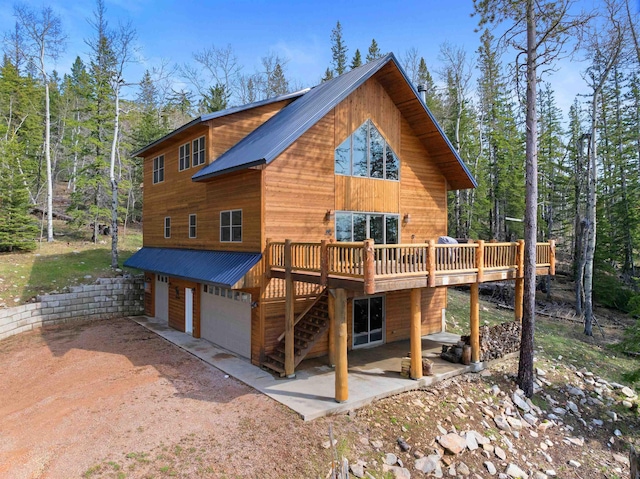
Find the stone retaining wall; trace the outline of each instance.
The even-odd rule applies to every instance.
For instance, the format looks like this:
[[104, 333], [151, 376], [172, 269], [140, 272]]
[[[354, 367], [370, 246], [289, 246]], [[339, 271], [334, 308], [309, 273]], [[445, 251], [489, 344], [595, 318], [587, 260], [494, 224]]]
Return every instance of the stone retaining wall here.
[[144, 313], [144, 280], [142, 276], [126, 278], [99, 278], [95, 284], [69, 287], [70, 293], [39, 295], [36, 302], [9, 308], [0, 309], [0, 340], [27, 331], [47, 325], [76, 320], [105, 319], [130, 315], [139, 315]]

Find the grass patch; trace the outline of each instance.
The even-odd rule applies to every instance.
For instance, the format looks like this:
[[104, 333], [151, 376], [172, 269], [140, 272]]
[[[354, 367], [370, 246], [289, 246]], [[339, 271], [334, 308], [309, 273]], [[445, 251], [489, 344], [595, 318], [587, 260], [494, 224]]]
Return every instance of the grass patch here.
[[[579, 369], [583, 367], [592, 368], [594, 373], [611, 381], [625, 383], [625, 377], [629, 372], [639, 369], [639, 361], [616, 351], [611, 345], [614, 332], [604, 331], [608, 336], [603, 339], [599, 331], [594, 330], [594, 337], [588, 337], [583, 334], [583, 324], [550, 320], [538, 316], [536, 320], [535, 345], [538, 359], [547, 360], [556, 360], [561, 356], [564, 364], [572, 364]], [[468, 293], [451, 289], [448, 292], [448, 300], [446, 317], [447, 325], [447, 331], [459, 334], [469, 334], [469, 307], [470, 301]], [[480, 299], [480, 318], [481, 324], [493, 325], [508, 321], [513, 321], [513, 311], [498, 309], [493, 303]]]
[[[0, 304], [4, 303], [9, 307], [21, 304], [38, 295], [62, 290], [67, 287], [82, 284], [91, 284], [99, 277], [109, 277], [115, 274], [111, 269], [111, 246], [109, 237], [101, 237], [105, 244], [93, 244], [86, 238], [82, 238], [63, 222], [57, 221], [54, 228], [56, 232], [65, 233], [65, 236], [57, 237], [53, 243], [39, 243], [35, 251], [28, 253], [13, 253], [0, 255]], [[142, 231], [129, 228], [126, 235], [119, 238], [119, 261], [120, 265], [134, 253], [142, 244]], [[125, 271], [136, 273], [137, 270], [124, 268]]]

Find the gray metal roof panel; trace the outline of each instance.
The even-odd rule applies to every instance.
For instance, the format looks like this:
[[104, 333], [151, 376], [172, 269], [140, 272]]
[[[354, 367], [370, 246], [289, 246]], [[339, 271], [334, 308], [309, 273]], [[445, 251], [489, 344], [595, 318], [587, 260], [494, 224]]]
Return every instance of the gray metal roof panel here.
[[215, 160], [192, 176], [193, 181], [200, 181], [207, 178], [236, 170], [251, 163], [270, 163], [289, 146], [347, 96], [390, 61], [396, 59], [391, 53], [383, 57], [319, 85], [315, 87], [287, 106]]
[[142, 153], [182, 131], [196, 124], [200, 123], [228, 115], [282, 101], [298, 97], [308, 92], [310, 88], [306, 88], [295, 92], [268, 99], [250, 103], [207, 114], [202, 115], [176, 129], [137, 151], [132, 154], [133, 157], [139, 156]]
[[143, 247], [123, 263], [125, 266], [181, 278], [195, 280], [201, 282], [211, 283], [222, 286], [231, 287], [244, 277], [247, 272], [261, 260], [261, 253], [234, 252], [169, 248]]

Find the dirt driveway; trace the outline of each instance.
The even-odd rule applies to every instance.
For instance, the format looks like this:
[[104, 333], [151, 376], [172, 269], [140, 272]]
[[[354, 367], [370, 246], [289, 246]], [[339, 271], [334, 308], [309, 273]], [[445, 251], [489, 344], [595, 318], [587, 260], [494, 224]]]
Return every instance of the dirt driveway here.
[[0, 477], [12, 478], [129, 477], [324, 477], [330, 464], [329, 453], [319, 446], [326, 438], [327, 420], [305, 423], [283, 406], [186, 353], [130, 320], [116, 320], [64, 325], [23, 334], [0, 342]]

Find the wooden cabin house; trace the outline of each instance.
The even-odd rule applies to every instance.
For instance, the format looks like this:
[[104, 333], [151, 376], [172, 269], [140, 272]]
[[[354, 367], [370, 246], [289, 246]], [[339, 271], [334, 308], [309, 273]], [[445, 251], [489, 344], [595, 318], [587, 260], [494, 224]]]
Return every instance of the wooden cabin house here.
[[[474, 187], [476, 182], [438, 125], [392, 53], [308, 90], [201, 116], [135, 153], [144, 159], [144, 246], [124, 264], [145, 271], [145, 313], [167, 321], [170, 327], [206, 339], [279, 374], [290, 376], [304, 357], [325, 356], [336, 366], [336, 400], [346, 400], [346, 371], [348, 350], [410, 338], [419, 361], [419, 336], [442, 330], [447, 285], [469, 283], [477, 286], [478, 282], [522, 277], [522, 243], [437, 245], [434, 239], [447, 234], [447, 191]], [[551, 245], [539, 245], [540, 273], [547, 273], [551, 267]], [[422, 375], [415, 362], [411, 377]]]

